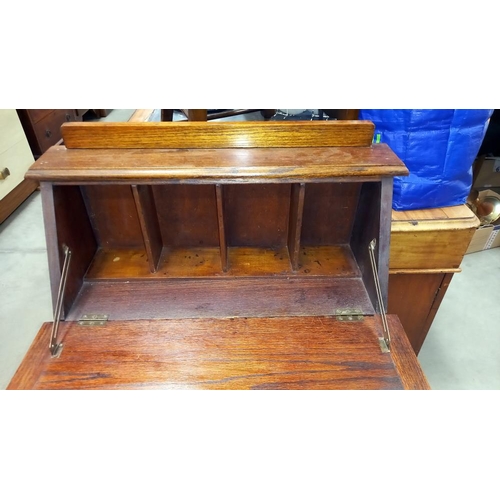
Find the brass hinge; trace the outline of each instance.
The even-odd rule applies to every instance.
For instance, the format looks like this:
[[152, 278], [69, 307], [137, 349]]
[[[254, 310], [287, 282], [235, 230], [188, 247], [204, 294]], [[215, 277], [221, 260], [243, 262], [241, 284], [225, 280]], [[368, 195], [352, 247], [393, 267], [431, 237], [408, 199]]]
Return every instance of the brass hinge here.
[[337, 320], [342, 321], [363, 321], [364, 317], [363, 311], [358, 308], [346, 308], [344, 309], [337, 309], [335, 313]]
[[108, 319], [108, 315], [102, 314], [83, 314], [78, 321], [78, 325], [83, 326], [104, 326]]

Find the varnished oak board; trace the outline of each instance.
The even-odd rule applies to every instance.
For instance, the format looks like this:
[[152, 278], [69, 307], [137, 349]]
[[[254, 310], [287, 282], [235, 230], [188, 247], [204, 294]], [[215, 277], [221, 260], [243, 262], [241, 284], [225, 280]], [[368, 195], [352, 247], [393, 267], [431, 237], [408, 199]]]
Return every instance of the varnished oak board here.
[[147, 281], [135, 279], [116, 281], [86, 281], [65, 319], [76, 321], [83, 315], [89, 313], [109, 315], [110, 319], [125, 320], [201, 318], [252, 317], [322, 316], [335, 314], [336, 309], [343, 309], [355, 306], [366, 314], [373, 314], [374, 310], [361, 278], [336, 278], [315, 277], [306, 279], [282, 277], [266, 277], [265, 281], [261, 278], [191, 279], [156, 279]]
[[473, 235], [479, 225], [479, 221], [473, 212], [465, 205], [434, 209], [397, 212], [392, 210], [390, 261], [391, 274], [396, 274], [406, 272], [424, 272], [437, 271], [443, 273], [460, 271], [459, 267]]
[[60, 358], [51, 358], [48, 349], [50, 324], [44, 324], [20, 367], [9, 385], [9, 389], [401, 389], [425, 389], [429, 387], [397, 317], [391, 316], [389, 321], [392, 337], [392, 353], [382, 353], [377, 340], [378, 318], [368, 317], [362, 322], [346, 323], [330, 317], [284, 318], [256, 318], [150, 321], [111, 321], [101, 327], [84, 327], [72, 322], [62, 323], [60, 332], [64, 345]]
[[158, 182], [209, 183], [261, 183], [318, 182], [344, 178], [362, 181], [378, 179], [384, 176], [407, 175], [409, 171], [386, 144], [378, 144], [368, 147], [257, 148], [199, 149], [68, 149], [63, 146], [53, 146], [27, 171], [26, 178], [38, 181], [49, 181], [68, 184], [89, 182], [114, 183], [120, 182], [153, 184]]
[[83, 123], [62, 125], [61, 130], [66, 147], [90, 149], [115, 148], [242, 148], [301, 147], [369, 146], [373, 141], [374, 123], [367, 121], [343, 121], [333, 122], [323, 121], [299, 122], [289, 121], [285, 122], [235, 122], [199, 123], [195, 122], [127, 123]]

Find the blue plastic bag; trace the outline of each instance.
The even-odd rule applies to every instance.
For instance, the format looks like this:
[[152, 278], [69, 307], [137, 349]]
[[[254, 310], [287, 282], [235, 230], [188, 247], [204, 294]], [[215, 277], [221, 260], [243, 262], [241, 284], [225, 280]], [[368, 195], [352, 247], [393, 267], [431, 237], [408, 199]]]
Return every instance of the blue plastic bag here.
[[472, 166], [482, 142], [493, 110], [431, 110], [403, 109], [399, 110], [365, 109], [360, 111], [360, 119], [373, 121], [375, 125], [375, 142], [387, 143], [405, 164], [411, 173], [408, 177], [396, 177], [394, 181], [393, 208], [397, 210], [407, 210], [446, 207], [465, 203], [472, 184]]

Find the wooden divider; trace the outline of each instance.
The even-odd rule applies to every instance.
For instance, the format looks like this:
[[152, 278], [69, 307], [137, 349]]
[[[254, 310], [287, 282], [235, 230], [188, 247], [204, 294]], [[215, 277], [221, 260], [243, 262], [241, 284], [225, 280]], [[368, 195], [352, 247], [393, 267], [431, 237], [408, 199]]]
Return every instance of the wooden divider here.
[[153, 194], [151, 186], [145, 185], [132, 185], [132, 190], [138, 214], [142, 232], [150, 270], [154, 274], [158, 268], [163, 247], [163, 243]]
[[291, 189], [290, 211], [288, 240], [288, 246], [291, 264], [293, 270], [298, 271], [301, 234], [304, 206], [305, 186], [304, 182], [299, 184], [292, 184]]
[[226, 235], [224, 217], [223, 189], [221, 184], [216, 184], [215, 188], [217, 209], [218, 228], [219, 232], [219, 238], [221, 261], [222, 270], [225, 272], [228, 270], [228, 253]]

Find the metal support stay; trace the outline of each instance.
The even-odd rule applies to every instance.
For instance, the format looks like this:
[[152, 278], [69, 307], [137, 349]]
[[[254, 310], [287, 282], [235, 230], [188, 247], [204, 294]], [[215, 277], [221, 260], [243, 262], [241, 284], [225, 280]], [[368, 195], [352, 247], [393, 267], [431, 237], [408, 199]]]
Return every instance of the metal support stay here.
[[383, 301], [379, 278], [375, 256], [375, 249], [377, 242], [374, 238], [369, 245], [369, 254], [373, 273], [377, 297], [382, 321], [383, 331], [383, 338], [379, 338], [379, 341], [382, 352], [390, 352], [390, 342], [391, 342], [389, 329]]
[[64, 295], [71, 257], [71, 250], [65, 245], [63, 245], [64, 258], [56, 304], [49, 346], [52, 357], [59, 357], [63, 347], [63, 343], [57, 343], [57, 336], [60, 320], [63, 304]]

